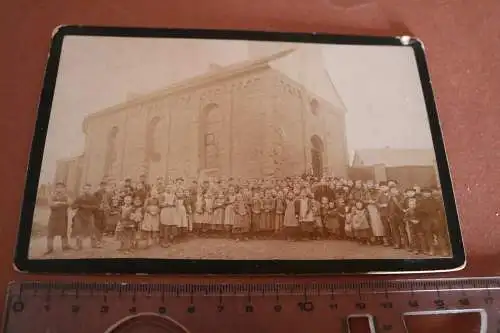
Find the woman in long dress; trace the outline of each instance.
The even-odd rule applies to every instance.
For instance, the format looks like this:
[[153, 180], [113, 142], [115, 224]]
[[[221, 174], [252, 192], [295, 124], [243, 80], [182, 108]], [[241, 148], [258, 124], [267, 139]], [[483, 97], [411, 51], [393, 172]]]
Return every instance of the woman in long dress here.
[[275, 210], [274, 229], [274, 233], [278, 233], [283, 229], [284, 215], [286, 207], [286, 203], [285, 196], [283, 191], [278, 191], [277, 193], [277, 197], [275, 200]]
[[174, 224], [178, 229], [179, 233], [182, 235], [186, 235], [188, 229], [187, 208], [187, 204], [184, 192], [180, 187], [175, 194], [175, 205]]
[[325, 224], [328, 234], [328, 236], [335, 238], [339, 238], [340, 234], [339, 229], [340, 229], [339, 214], [336, 207], [334, 201], [329, 201], [325, 220]]
[[203, 195], [201, 191], [200, 190], [197, 194], [195, 204], [194, 221], [193, 230], [198, 233], [202, 232], [203, 230], [203, 226], [205, 218], [205, 201]]
[[234, 225], [232, 231], [233, 235], [237, 237], [240, 235], [244, 236], [247, 239], [248, 232], [250, 231], [250, 210], [245, 199], [241, 193], [237, 193], [234, 205], [235, 218], [234, 219]]
[[364, 244], [369, 244], [371, 235], [371, 230], [370, 225], [368, 221], [368, 214], [364, 206], [363, 202], [358, 200], [352, 210], [352, 226], [354, 230], [354, 234], [359, 243]]
[[230, 234], [233, 227], [235, 223], [235, 207], [236, 196], [235, 191], [233, 186], [229, 186], [228, 193], [226, 199], [225, 213], [224, 220], [224, 228], [227, 233]]
[[285, 235], [288, 240], [296, 240], [299, 234], [299, 223], [295, 211], [295, 198], [294, 193], [290, 191], [287, 194], [286, 201], [286, 205], [283, 224], [284, 230]]
[[344, 223], [344, 228], [345, 236], [347, 240], [353, 240], [354, 238], [354, 233], [352, 221], [353, 221], [353, 215], [351, 207], [352, 206], [346, 205], [344, 207], [344, 214], [345, 218]]
[[252, 232], [257, 233], [260, 231], [261, 224], [262, 206], [262, 201], [260, 197], [260, 192], [256, 191], [251, 201], [251, 214], [252, 212], [251, 221], [251, 228]]
[[214, 230], [213, 223], [213, 208], [214, 200], [211, 192], [207, 191], [204, 195], [204, 216], [202, 224], [202, 232], [205, 233]]
[[120, 219], [121, 208], [119, 200], [119, 197], [116, 196], [112, 198], [110, 208], [106, 213], [106, 225], [105, 234], [108, 235], [114, 236], [115, 230], [118, 223]]
[[146, 241], [146, 247], [149, 247], [155, 243], [158, 239], [157, 235], [159, 231], [160, 219], [160, 213], [159, 202], [156, 195], [146, 199], [145, 206], [145, 210], [144, 219], [141, 225], [141, 230]]
[[303, 236], [307, 239], [312, 239], [315, 229], [315, 219], [313, 205], [313, 199], [304, 191], [301, 192], [301, 197], [299, 200], [299, 220], [301, 229]]
[[374, 242], [382, 245], [384, 237], [384, 226], [376, 203], [377, 201], [377, 194], [374, 189], [367, 192], [367, 204], [366, 208], [368, 212], [370, 224]]
[[172, 242], [176, 237], [178, 232], [177, 227], [175, 224], [176, 207], [175, 196], [170, 186], [164, 192], [162, 188], [158, 188], [159, 194], [159, 201], [161, 210], [160, 215], [160, 220], [162, 232], [161, 239], [162, 237], [162, 246], [168, 246], [168, 243]]
[[271, 195], [271, 191], [267, 190], [266, 190], [264, 194], [264, 197], [262, 201], [262, 212], [260, 229], [261, 231], [265, 231], [267, 233], [274, 229], [274, 207], [275, 201], [272, 197]]
[[213, 212], [213, 218], [212, 219], [214, 228], [216, 232], [220, 232], [224, 230], [225, 205], [225, 197], [224, 195], [221, 191], [216, 197], [214, 201]]

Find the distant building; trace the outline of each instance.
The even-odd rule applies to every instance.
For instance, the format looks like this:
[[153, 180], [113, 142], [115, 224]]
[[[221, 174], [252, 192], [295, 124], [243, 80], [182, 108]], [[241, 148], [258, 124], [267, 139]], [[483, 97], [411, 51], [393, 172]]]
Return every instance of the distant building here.
[[[325, 173], [346, 177], [349, 163], [346, 143], [345, 122], [346, 110], [335, 89], [316, 49], [308, 47], [291, 48], [285, 44], [274, 45], [249, 49], [249, 60], [227, 66], [210, 65], [206, 73], [181, 81], [154, 93], [138, 96], [130, 95], [127, 101], [87, 116], [82, 126], [86, 136], [84, 154], [73, 164], [63, 161], [59, 163], [56, 178], [65, 179], [73, 185], [72, 175], [79, 175], [79, 184], [88, 183], [96, 186], [103, 178], [122, 179], [126, 177], [136, 178], [141, 174], [147, 174], [151, 183], [159, 176], [170, 177], [198, 178], [207, 175], [250, 178], [257, 177], [299, 175], [309, 170], [318, 176]], [[308, 64], [309, 68], [298, 69], [301, 64]]]
[[52, 184], [40, 184], [37, 191], [36, 203], [39, 204], [46, 204], [48, 203], [48, 199], [52, 192]]
[[433, 149], [403, 149], [384, 148], [380, 149], [363, 149], [355, 151], [352, 166], [355, 167], [381, 165], [388, 167], [415, 166], [434, 166], [436, 158]]
[[381, 149], [362, 149], [355, 152], [349, 173], [350, 178], [367, 180], [370, 179], [377, 181], [385, 181], [389, 179], [393, 179], [397, 180], [404, 186], [412, 186], [416, 184], [424, 186], [437, 186], [439, 183], [435, 152], [431, 149], [403, 149], [383, 148]]
[[54, 184], [58, 182], [62, 182], [65, 184], [70, 195], [75, 195], [79, 192], [81, 185], [82, 177], [83, 155], [82, 155], [71, 158], [61, 159], [56, 162], [56, 173], [54, 181]]

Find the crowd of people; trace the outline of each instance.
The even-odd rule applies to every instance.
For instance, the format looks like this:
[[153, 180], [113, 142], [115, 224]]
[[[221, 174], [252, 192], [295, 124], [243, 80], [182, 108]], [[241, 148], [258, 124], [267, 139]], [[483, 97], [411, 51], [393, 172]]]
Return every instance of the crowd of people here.
[[[384, 182], [363, 181], [332, 177], [317, 178], [311, 175], [306, 175], [276, 179], [222, 179], [215, 178], [187, 183], [183, 178], [172, 179], [158, 178], [154, 184], [148, 184], [144, 175], [134, 182], [129, 177], [118, 184], [112, 181], [102, 181], [95, 191], [89, 183], [84, 185], [80, 194], [71, 200], [67, 193], [65, 184], [57, 183], [49, 201], [50, 213], [46, 254], [54, 251], [54, 237], [61, 236], [63, 250], [82, 250], [84, 240], [89, 238], [91, 247], [102, 247], [103, 236], [117, 237], [120, 244], [118, 251], [128, 252], [153, 246], [168, 247], [189, 237], [229, 237], [242, 241], [253, 239], [285, 239], [291, 241], [298, 241], [318, 239], [347, 240], [370, 246], [386, 246], [421, 254], [440, 256], [451, 255], [447, 224], [440, 190], [416, 186], [402, 190], [397, 181], [391, 180]], [[69, 237], [76, 239], [76, 247], [70, 246]]]

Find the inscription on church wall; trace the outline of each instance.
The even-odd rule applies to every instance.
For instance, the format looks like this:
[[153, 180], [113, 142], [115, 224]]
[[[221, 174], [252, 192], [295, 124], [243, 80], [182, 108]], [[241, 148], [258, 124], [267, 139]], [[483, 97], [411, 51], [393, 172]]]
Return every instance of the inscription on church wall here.
[[306, 114], [304, 112], [301, 100], [298, 96], [291, 95], [285, 90], [280, 89], [279, 84], [276, 90], [277, 98], [276, 96], [275, 116], [273, 120], [273, 123], [281, 125], [284, 137], [284, 154], [289, 157], [289, 158], [283, 168], [283, 172], [287, 174], [296, 174], [304, 171], [305, 163], [304, 164], [305, 150], [304, 146], [305, 142], [305, 135], [303, 127]]
[[232, 126], [233, 130], [232, 165], [233, 175], [239, 177], [254, 177], [261, 174], [265, 157], [264, 144], [265, 140], [266, 114], [271, 111], [272, 105], [270, 104], [271, 94], [267, 88], [269, 84], [269, 77], [262, 75], [258, 76], [255, 75], [244, 77], [234, 86], [233, 93], [233, 113]]

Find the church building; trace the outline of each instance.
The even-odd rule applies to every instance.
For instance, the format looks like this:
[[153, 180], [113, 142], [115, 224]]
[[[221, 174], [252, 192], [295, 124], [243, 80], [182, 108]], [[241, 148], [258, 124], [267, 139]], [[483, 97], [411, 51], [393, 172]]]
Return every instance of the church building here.
[[[56, 180], [68, 181], [64, 175], [71, 174], [80, 184], [87, 183], [94, 185], [107, 178], [119, 180], [128, 177], [136, 179], [142, 174], [147, 174], [151, 183], [159, 176], [197, 179], [213, 175], [233, 178], [280, 177], [298, 175], [309, 172], [319, 175], [347, 176], [348, 162], [345, 123], [346, 109], [337, 93], [323, 62], [319, 46], [281, 43], [250, 43], [247, 60], [226, 66], [211, 65], [206, 73], [182, 80], [154, 93], [135, 97], [125, 102], [91, 114], [84, 119], [85, 149], [76, 166], [73, 158], [71, 168], [62, 161], [57, 164], [66, 171], [58, 170]], [[79, 177], [74, 176], [72, 168], [77, 168]]]

